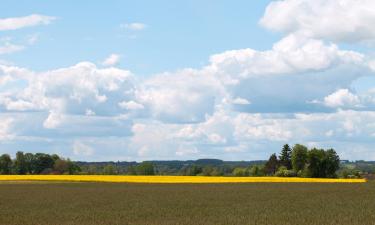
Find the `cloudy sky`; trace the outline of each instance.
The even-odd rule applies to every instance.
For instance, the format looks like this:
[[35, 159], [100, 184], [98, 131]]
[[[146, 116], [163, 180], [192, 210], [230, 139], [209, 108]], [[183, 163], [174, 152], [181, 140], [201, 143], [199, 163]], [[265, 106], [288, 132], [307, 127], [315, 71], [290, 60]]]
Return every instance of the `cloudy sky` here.
[[375, 0], [334, 0], [228, 1], [224, 0], [150, 1], [63, 1], [59, 2], [33, 1], [9, 1], [3, 1], [0, 16], [0, 153], [13, 153], [17, 151], [57, 153], [75, 160], [103, 161], [108, 160], [130, 160], [220, 158], [226, 160], [246, 160], [265, 159], [284, 144], [302, 143], [312, 147], [335, 148], [343, 159], [355, 159], [375, 160], [375, 7]]

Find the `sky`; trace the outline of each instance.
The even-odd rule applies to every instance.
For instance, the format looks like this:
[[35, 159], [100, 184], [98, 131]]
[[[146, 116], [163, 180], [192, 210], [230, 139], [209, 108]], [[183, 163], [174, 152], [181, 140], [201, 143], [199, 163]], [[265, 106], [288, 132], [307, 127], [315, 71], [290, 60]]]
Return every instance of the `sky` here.
[[0, 152], [14, 155], [16, 151], [55, 153], [76, 160], [98, 161], [117, 160], [128, 161], [213, 158], [228, 160], [254, 160], [265, 159], [274, 152], [279, 152], [282, 145], [301, 143], [309, 147], [334, 148], [344, 160], [375, 160], [375, 27], [375, 2], [371, 0], [292, 0], [226, 1], [222, 0], [150, 1], [17, 1], [5, 1], [0, 16]]

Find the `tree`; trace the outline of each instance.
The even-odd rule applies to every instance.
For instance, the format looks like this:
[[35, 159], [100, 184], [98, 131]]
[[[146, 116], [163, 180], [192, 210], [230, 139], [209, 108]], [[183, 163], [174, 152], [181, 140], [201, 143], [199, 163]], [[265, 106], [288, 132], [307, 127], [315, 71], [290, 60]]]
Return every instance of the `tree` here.
[[252, 176], [261, 176], [262, 174], [261, 175], [261, 170], [258, 165], [255, 165], [251, 167], [249, 171], [249, 175]]
[[8, 154], [4, 154], [0, 156], [0, 174], [9, 174], [11, 173], [12, 163], [11, 157]]
[[183, 172], [182, 170], [183, 175], [191, 176], [195, 176], [201, 173], [202, 173], [202, 167], [201, 167], [197, 165], [193, 165], [183, 168]]
[[288, 144], [285, 144], [283, 147], [279, 157], [281, 167], [282, 166], [285, 166], [289, 171], [292, 167], [291, 158], [291, 149]]
[[69, 166], [70, 166], [68, 162], [66, 160], [62, 159], [58, 158], [60, 159], [57, 159], [54, 163], [53, 170], [58, 173], [61, 174], [67, 173], [69, 170]]
[[81, 171], [81, 169], [77, 164], [73, 162], [68, 158], [66, 161], [68, 164], [68, 173], [71, 175]]
[[103, 174], [108, 175], [112, 175], [116, 174], [116, 170], [114, 166], [111, 164], [106, 165], [103, 169]]
[[24, 155], [26, 167], [26, 171], [28, 171], [25, 173], [32, 174], [34, 173], [33, 169], [34, 159], [34, 154], [30, 153], [25, 153]]
[[27, 165], [24, 153], [22, 151], [18, 151], [16, 154], [16, 158], [14, 162], [14, 170], [16, 174], [18, 174], [22, 175], [27, 173]]
[[291, 159], [292, 165], [293, 170], [297, 173], [300, 171], [302, 171], [305, 167], [307, 161], [307, 157], [308, 149], [306, 146], [298, 144], [296, 144], [293, 148], [291, 155]]
[[276, 172], [279, 165], [279, 162], [275, 153], [271, 155], [269, 159], [266, 163], [264, 169], [265, 174], [270, 175], [274, 175]]
[[249, 174], [247, 169], [246, 168], [242, 168], [238, 167], [234, 169], [232, 173], [233, 175], [237, 177], [241, 177], [248, 176]]
[[322, 177], [326, 177], [324, 165], [322, 161], [323, 157], [324, 157], [325, 153], [323, 149], [319, 149], [313, 148], [308, 152], [307, 163], [307, 176], [315, 178]]
[[140, 175], [155, 175], [154, 166], [151, 162], [143, 162], [137, 166], [137, 174]]
[[323, 159], [325, 163], [325, 173], [326, 177], [332, 177], [330, 178], [336, 177], [336, 171], [339, 169], [340, 165], [340, 159], [335, 150], [333, 149], [328, 149], [325, 153], [324, 159]]
[[211, 176], [211, 175], [213, 171], [213, 167], [209, 165], [204, 167], [203, 166], [202, 173], [205, 177], [206, 176]]
[[33, 168], [34, 173], [39, 174], [43, 172], [47, 171], [47, 169], [52, 169], [54, 164], [54, 160], [53, 159], [50, 155], [42, 153], [37, 153], [34, 155]]

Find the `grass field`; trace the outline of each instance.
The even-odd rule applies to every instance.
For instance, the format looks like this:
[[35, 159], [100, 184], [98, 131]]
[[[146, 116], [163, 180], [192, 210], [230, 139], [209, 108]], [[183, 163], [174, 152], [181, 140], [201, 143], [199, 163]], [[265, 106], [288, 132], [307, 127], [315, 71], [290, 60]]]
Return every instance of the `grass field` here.
[[2, 181], [0, 185], [0, 224], [36, 224], [40, 225], [49, 224], [151, 224], [286, 224], [375, 224], [375, 182], [359, 183], [249, 183], [227, 184], [151, 184], [119, 183], [41, 182], [29, 182], [25, 181], [11, 182]]

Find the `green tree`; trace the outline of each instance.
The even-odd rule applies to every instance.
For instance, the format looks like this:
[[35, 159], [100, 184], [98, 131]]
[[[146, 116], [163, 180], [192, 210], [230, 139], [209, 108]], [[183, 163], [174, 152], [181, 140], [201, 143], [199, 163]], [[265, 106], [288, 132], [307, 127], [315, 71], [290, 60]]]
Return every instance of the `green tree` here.
[[291, 157], [291, 149], [288, 144], [285, 144], [283, 147], [279, 157], [279, 162], [281, 166], [285, 166], [288, 170], [292, 168]]
[[75, 174], [81, 171], [81, 169], [77, 164], [73, 162], [68, 158], [66, 161], [68, 164], [68, 173], [71, 175]]
[[54, 161], [52, 157], [50, 155], [42, 153], [37, 153], [34, 155], [33, 168], [34, 173], [38, 174], [48, 171], [48, 169], [52, 169], [54, 165]]
[[234, 169], [232, 173], [234, 176], [238, 177], [242, 177], [249, 176], [248, 170], [246, 168], [242, 168], [238, 167]]
[[201, 173], [202, 173], [202, 167], [201, 167], [197, 165], [193, 165], [183, 168], [183, 172], [182, 170], [183, 175], [191, 176], [195, 176]]
[[32, 174], [34, 173], [33, 169], [34, 159], [34, 154], [30, 153], [25, 153], [24, 155], [26, 167], [26, 171], [28, 171], [25, 173]]
[[16, 154], [16, 158], [14, 162], [14, 170], [16, 174], [18, 174], [22, 175], [27, 173], [27, 165], [24, 153], [22, 151], [18, 151]]
[[8, 154], [4, 154], [0, 156], [0, 174], [10, 174], [11, 172], [12, 166], [12, 162], [11, 158]]
[[108, 175], [112, 175], [116, 174], [116, 168], [111, 164], [106, 165], [103, 169], [103, 174]]
[[325, 155], [325, 153], [323, 149], [318, 149], [314, 148], [309, 151], [308, 150], [307, 165], [307, 176], [315, 178], [320, 177], [326, 177], [324, 165], [322, 161]]
[[274, 175], [276, 172], [279, 165], [279, 162], [275, 153], [271, 155], [269, 159], [266, 163], [264, 169], [264, 171], [266, 175]]
[[307, 160], [308, 149], [306, 146], [298, 144], [296, 144], [293, 148], [291, 155], [291, 159], [292, 165], [293, 170], [297, 173], [300, 171], [302, 171], [305, 167]]
[[203, 166], [202, 173], [205, 177], [206, 176], [211, 176], [211, 175], [213, 171], [213, 167], [211, 166], [205, 166], [204, 168]]
[[62, 159], [58, 158], [60, 159], [56, 159], [54, 163], [53, 170], [58, 173], [61, 174], [67, 173], [69, 170], [69, 166], [70, 166], [68, 162], [66, 160]]
[[257, 165], [255, 165], [251, 167], [249, 171], [249, 175], [252, 176], [262, 176], [262, 172], [261, 168]]
[[333, 149], [329, 149], [325, 152], [324, 161], [325, 169], [325, 173], [326, 177], [332, 177], [330, 178], [336, 177], [336, 171], [339, 169], [340, 165], [340, 159], [335, 150]]
[[137, 169], [137, 174], [140, 175], [155, 175], [154, 165], [150, 162], [143, 162], [137, 166], [136, 171]]

